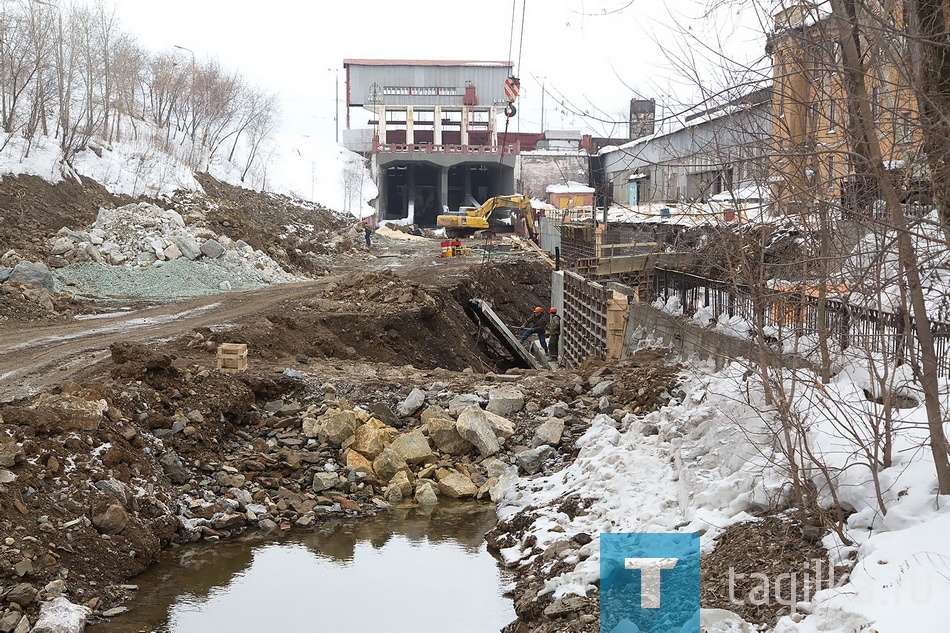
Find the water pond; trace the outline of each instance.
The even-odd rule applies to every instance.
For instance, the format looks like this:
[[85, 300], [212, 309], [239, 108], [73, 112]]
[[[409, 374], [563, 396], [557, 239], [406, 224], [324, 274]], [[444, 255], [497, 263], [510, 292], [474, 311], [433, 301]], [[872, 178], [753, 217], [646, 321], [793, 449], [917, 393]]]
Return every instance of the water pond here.
[[220, 631], [230, 633], [351, 631], [355, 632], [418, 633], [432, 631], [452, 631], [456, 633], [485, 633], [497, 631], [515, 618], [511, 600], [503, 595], [511, 579], [487, 552], [483, 536], [496, 523], [493, 506], [470, 504], [441, 505], [427, 511], [414, 508], [392, 509], [370, 519], [328, 521], [311, 533], [290, 534], [277, 538], [256, 536], [234, 541], [179, 548], [168, 553], [164, 560], [134, 581], [139, 587], [136, 598], [125, 605], [131, 611], [86, 629], [91, 633], [208, 633]]

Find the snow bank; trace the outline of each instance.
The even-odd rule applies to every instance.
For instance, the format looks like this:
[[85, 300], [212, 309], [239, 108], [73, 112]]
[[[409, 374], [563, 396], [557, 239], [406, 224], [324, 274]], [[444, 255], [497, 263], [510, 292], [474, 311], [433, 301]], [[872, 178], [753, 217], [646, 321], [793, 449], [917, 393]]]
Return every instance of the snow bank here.
[[109, 144], [96, 138], [90, 141], [87, 148], [76, 153], [65, 167], [61, 162], [62, 154], [56, 138], [38, 137], [30, 143], [18, 135], [0, 134], [0, 175], [35, 175], [51, 183], [61, 182], [65, 177], [85, 176], [99, 183], [112, 193], [132, 196], [169, 197], [176, 191], [201, 191], [203, 187], [195, 180], [193, 165], [226, 183], [258, 191], [267, 191], [317, 203], [326, 208], [363, 218], [375, 212], [369, 202], [378, 197], [378, 190], [362, 157], [335, 143], [312, 138], [282, 135], [268, 141], [257, 148], [257, 155], [252, 159], [244, 144], [239, 143], [231, 157], [230, 146], [209, 157], [204, 155], [205, 150], [193, 146], [188, 138], [174, 137], [163, 139], [165, 150], [158, 149], [156, 139], [165, 133], [141, 121], [136, 130], [126, 129], [122, 141]]
[[[619, 424], [603, 414], [593, 420], [589, 431], [578, 440], [579, 458], [564, 470], [546, 477], [520, 479], [499, 505], [499, 518], [503, 521], [524, 510], [538, 516], [525, 535], [538, 539], [532, 548], [524, 540], [500, 553], [508, 564], [526, 565], [537, 562], [537, 552], [572, 534], [589, 533], [595, 540], [579, 549], [574, 568], [551, 577], [555, 559], [541, 568], [547, 578], [544, 591], [558, 598], [569, 594], [588, 595], [599, 576], [599, 532], [703, 532], [702, 551], [710, 552], [723, 529], [767, 508], [784, 507], [790, 502], [783, 460], [772, 448], [773, 431], [778, 426], [759, 395], [764, 392], [758, 374], [738, 362], [712, 375], [706, 366], [693, 366], [693, 376], [683, 384], [684, 400], [642, 417], [628, 416]], [[837, 587], [815, 593], [811, 602], [798, 605], [797, 623], [787, 616], [778, 622], [776, 633], [851, 633], [872, 627], [880, 633], [945, 630], [945, 597], [950, 595], [950, 502], [936, 496], [936, 477], [927, 442], [925, 414], [920, 407], [892, 410], [895, 438], [893, 465], [872, 468], [861, 446], [872, 442], [874, 422], [884, 419], [882, 406], [866, 400], [863, 385], [868, 379], [859, 358], [824, 386], [804, 372], [797, 374], [791, 405], [801, 418], [809, 446], [833, 479], [837, 500], [852, 513], [845, 524], [845, 535], [854, 545], [845, 546], [833, 532], [822, 541], [833, 563], [857, 562], [852, 575]], [[804, 461], [803, 470], [827, 507], [832, 503], [831, 490], [815, 462]], [[578, 498], [582, 509], [573, 520], [561, 510], [565, 499]], [[885, 515], [877, 501], [879, 494], [887, 511]], [[881, 484], [875, 490], [873, 472]], [[908, 379], [897, 371], [898, 382]]]
[[[744, 368], [736, 365], [710, 379], [694, 378], [684, 383], [685, 401], [639, 418], [629, 415], [618, 425], [611, 417], [600, 415], [593, 420], [589, 431], [578, 440], [579, 456], [569, 467], [548, 477], [521, 480], [498, 508], [501, 521], [532, 505], [541, 509], [533, 511], [539, 516], [530, 533], [537, 538], [536, 548], [542, 550], [567, 534], [586, 532], [596, 537], [579, 551], [581, 560], [573, 570], [548, 580], [545, 589], [557, 598], [567, 594], [587, 595], [599, 575], [599, 532], [639, 532], [704, 531], [706, 544], [728, 525], [751, 517], [750, 512], [763, 508], [777, 491], [780, 481], [756, 489], [755, 480], [763, 474], [765, 461], [747, 439], [750, 431], [763, 427], [757, 413], [735, 398], [737, 380], [741, 380]], [[573, 495], [582, 499], [584, 513], [572, 520], [558, 508], [563, 500]], [[528, 563], [519, 546], [502, 553], [508, 562]]]

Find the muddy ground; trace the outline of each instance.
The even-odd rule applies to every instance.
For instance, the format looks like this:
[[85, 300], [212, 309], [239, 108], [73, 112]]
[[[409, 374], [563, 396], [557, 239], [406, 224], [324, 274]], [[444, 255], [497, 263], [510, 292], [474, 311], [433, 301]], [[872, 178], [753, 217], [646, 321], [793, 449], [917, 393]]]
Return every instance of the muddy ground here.
[[[0, 382], [18, 380], [18, 390], [3, 390], [0, 416], [0, 632], [34, 621], [41, 601], [61, 595], [99, 617], [131, 595], [127, 583], [150, 564], [161, 550], [186, 542], [227, 538], [251, 529], [306, 530], [329, 516], [373, 514], [393, 503], [416, 503], [421, 482], [429, 480], [445, 495], [443, 475], [461, 473], [479, 502], [488, 503], [501, 466], [516, 464], [519, 452], [531, 447], [536, 429], [558, 412], [565, 430], [538, 472], [554, 472], [576, 457], [575, 443], [596, 413], [640, 415], [664, 405], [679, 382], [679, 369], [660, 352], [646, 352], [621, 363], [588, 362], [576, 370], [530, 371], [517, 369], [502, 348], [474, 324], [465, 308], [470, 297], [483, 298], [511, 325], [520, 324], [536, 305], [548, 306], [550, 267], [537, 256], [523, 252], [492, 261], [476, 257], [439, 259], [438, 242], [378, 241], [370, 251], [362, 247], [350, 221], [315, 207], [302, 207], [285, 198], [256, 194], [201, 177], [205, 192], [152, 202], [262, 249], [292, 273], [318, 278], [318, 282], [199, 300], [183, 306], [138, 306], [129, 316], [102, 321], [111, 327], [94, 329], [74, 316], [108, 308], [78, 301], [67, 293], [53, 296], [53, 311], [39, 307], [27, 287], [6, 283], [0, 292]], [[471, 446], [435, 451], [403, 469], [411, 486], [401, 491], [365, 449], [309, 432], [315, 421], [338, 414], [353, 415], [388, 439], [420, 433], [434, 443], [431, 418], [457, 421], [460, 399], [484, 403], [509, 388], [523, 393], [523, 403], [504, 416], [512, 426], [497, 432], [502, 449], [490, 458]], [[0, 267], [20, 260], [45, 261], [49, 250], [46, 239], [63, 227], [88, 226], [100, 206], [126, 204], [90, 182], [51, 185], [34, 178], [7, 178], [0, 181]], [[597, 630], [596, 596], [546, 615], [550, 602], [535, 599], [540, 579], [523, 577], [513, 595], [520, 619], [511, 631]], [[248, 345], [248, 371], [226, 374], [216, 370], [216, 351], [221, 342]], [[500, 524], [489, 537], [494, 548], [519, 537], [517, 524]], [[616, 383], [608, 405], [590, 392], [608, 374]], [[426, 394], [418, 409], [404, 409], [415, 388]], [[715, 577], [703, 577], [711, 605], [716, 603]], [[329, 472], [342, 476], [325, 489], [315, 483]], [[310, 227], [304, 233], [280, 230], [287, 225]], [[130, 324], [145, 313], [155, 325]], [[36, 371], [14, 371], [33, 364]]]

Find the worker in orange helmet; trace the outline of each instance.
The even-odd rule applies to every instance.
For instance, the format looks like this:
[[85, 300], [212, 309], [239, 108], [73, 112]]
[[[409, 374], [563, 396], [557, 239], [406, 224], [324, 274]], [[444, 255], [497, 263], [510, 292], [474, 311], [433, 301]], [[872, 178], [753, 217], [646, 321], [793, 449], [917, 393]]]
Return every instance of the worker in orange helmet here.
[[522, 326], [524, 330], [521, 339], [522, 343], [526, 342], [532, 334], [537, 334], [540, 344], [546, 355], [548, 352], [547, 342], [544, 334], [548, 324], [548, 319], [544, 312], [543, 308], [539, 306], [534, 309], [533, 314], [526, 320]]
[[549, 338], [548, 349], [549, 347], [549, 357], [557, 360], [558, 354], [558, 348], [561, 325], [561, 319], [556, 308], [552, 306], [549, 311], [550, 316], [548, 322], [547, 331]]

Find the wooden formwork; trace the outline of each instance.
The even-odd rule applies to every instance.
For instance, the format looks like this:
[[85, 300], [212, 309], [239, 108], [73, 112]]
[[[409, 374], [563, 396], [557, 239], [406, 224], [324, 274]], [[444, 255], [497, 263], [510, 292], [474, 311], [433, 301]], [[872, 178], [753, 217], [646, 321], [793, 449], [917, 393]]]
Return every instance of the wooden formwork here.
[[567, 367], [576, 367], [585, 359], [590, 356], [602, 359], [607, 358], [608, 327], [608, 290], [600, 284], [588, 281], [579, 275], [565, 270], [561, 343], [564, 362]]
[[224, 343], [218, 346], [217, 355], [217, 370], [224, 373], [237, 373], [247, 370], [248, 364], [247, 360], [248, 352], [248, 348], [246, 344]]

